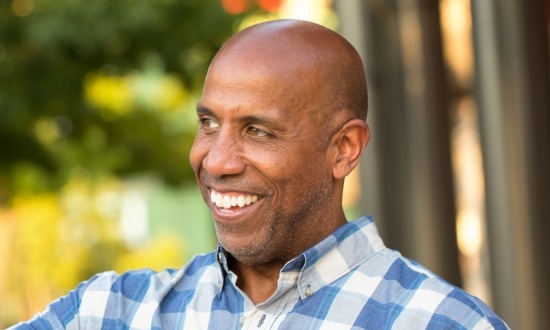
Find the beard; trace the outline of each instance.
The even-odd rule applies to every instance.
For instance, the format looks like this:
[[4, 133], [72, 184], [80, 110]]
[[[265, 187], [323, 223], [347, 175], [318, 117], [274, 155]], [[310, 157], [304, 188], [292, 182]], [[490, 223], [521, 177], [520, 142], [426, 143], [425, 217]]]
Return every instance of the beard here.
[[252, 232], [244, 233], [248, 237], [245, 241], [241, 240], [237, 243], [231, 240], [230, 236], [236, 236], [243, 235], [243, 230], [240, 225], [236, 224], [214, 222], [217, 236], [221, 245], [239, 262], [249, 266], [253, 266], [272, 263], [285, 263], [316, 244], [330, 233], [325, 232], [324, 236], [310, 234], [329, 224], [332, 219], [325, 219], [328, 213], [326, 207], [333, 206], [334, 192], [334, 183], [331, 177], [325, 175], [322, 179], [316, 178], [308, 178], [299, 189], [305, 193], [284, 198], [279, 202], [271, 206], [271, 211], [262, 219], [255, 219], [256, 225]]

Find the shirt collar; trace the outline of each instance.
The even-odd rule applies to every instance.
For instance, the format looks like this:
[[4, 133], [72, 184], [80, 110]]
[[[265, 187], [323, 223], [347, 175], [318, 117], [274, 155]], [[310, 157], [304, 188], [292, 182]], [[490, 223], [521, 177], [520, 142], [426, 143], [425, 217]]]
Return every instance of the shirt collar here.
[[[366, 216], [345, 224], [316, 245], [290, 261], [282, 268], [281, 273], [299, 271], [300, 273], [297, 279], [297, 286], [301, 298], [305, 299], [325, 286], [330, 284], [344, 275], [372, 256], [378, 251], [385, 248], [372, 217]], [[229, 271], [227, 260], [227, 253], [218, 242], [217, 253], [217, 261], [219, 268], [218, 288], [222, 291], [226, 275]]]
[[218, 267], [218, 278], [217, 282], [218, 294], [218, 298], [221, 299], [221, 293], [222, 293], [226, 276], [229, 271], [226, 252], [223, 248], [219, 241], [217, 246], [216, 253], [216, 259]]
[[385, 247], [378, 233], [378, 231], [373, 221], [372, 217], [366, 216], [354, 221], [346, 223], [325, 239], [310, 249], [306, 251], [300, 256], [287, 264], [287, 266], [296, 260], [303, 259], [304, 263], [297, 284], [301, 298], [304, 299], [310, 296], [325, 286], [329, 285], [346, 274]]

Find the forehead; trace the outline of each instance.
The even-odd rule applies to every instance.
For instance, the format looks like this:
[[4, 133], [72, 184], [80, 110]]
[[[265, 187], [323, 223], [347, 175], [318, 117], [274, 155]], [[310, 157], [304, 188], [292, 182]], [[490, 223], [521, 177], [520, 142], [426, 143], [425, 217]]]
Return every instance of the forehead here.
[[291, 117], [293, 121], [289, 125], [302, 118], [307, 118], [310, 124], [316, 124], [313, 118], [320, 118], [324, 108], [320, 106], [323, 102], [321, 95], [327, 94], [326, 87], [318, 57], [311, 47], [298, 46], [297, 41], [281, 34], [270, 34], [268, 39], [263, 33], [255, 33], [243, 38], [238, 38], [220, 51], [212, 62], [207, 75], [200, 104], [205, 106], [215, 111], [232, 109], [232, 114], [247, 112], [261, 113], [287, 120]]
[[284, 119], [289, 116], [297, 117], [311, 115], [311, 106], [312, 101], [300, 86], [296, 86], [285, 74], [271, 68], [259, 66], [240, 66], [236, 64], [229, 65], [217, 62], [209, 71], [205, 83], [199, 106], [207, 108], [214, 112], [225, 112], [222, 114], [245, 115], [250, 113]]

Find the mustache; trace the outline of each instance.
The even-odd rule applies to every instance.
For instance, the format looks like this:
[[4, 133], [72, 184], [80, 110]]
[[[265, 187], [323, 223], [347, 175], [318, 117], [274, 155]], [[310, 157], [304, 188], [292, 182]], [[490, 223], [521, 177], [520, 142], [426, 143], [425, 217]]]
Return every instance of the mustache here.
[[201, 169], [199, 173], [199, 184], [205, 186], [224, 189], [239, 190], [252, 192], [265, 191], [265, 187], [251, 181], [241, 174], [233, 175], [214, 176], [205, 171]]

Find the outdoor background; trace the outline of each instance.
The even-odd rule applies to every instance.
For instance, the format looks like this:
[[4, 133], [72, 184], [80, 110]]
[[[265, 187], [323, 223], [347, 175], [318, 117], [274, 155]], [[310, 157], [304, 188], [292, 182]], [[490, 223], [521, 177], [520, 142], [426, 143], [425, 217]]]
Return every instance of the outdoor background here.
[[550, 0], [0, 0], [0, 329], [30, 317], [92, 275], [105, 270], [123, 271], [145, 267], [158, 270], [181, 267], [191, 256], [212, 250], [216, 244], [214, 229], [187, 160], [197, 126], [195, 108], [209, 61], [226, 39], [235, 32], [254, 23], [276, 18], [298, 18], [313, 21], [340, 32], [353, 43], [364, 59], [369, 87], [369, 119], [372, 137], [360, 167], [346, 180], [344, 206], [350, 220], [365, 213], [372, 214], [387, 245], [427, 266], [448, 281], [471, 292], [492, 306], [514, 329], [542, 329], [550, 323], [550, 284], [550, 239], [550, 83]]

